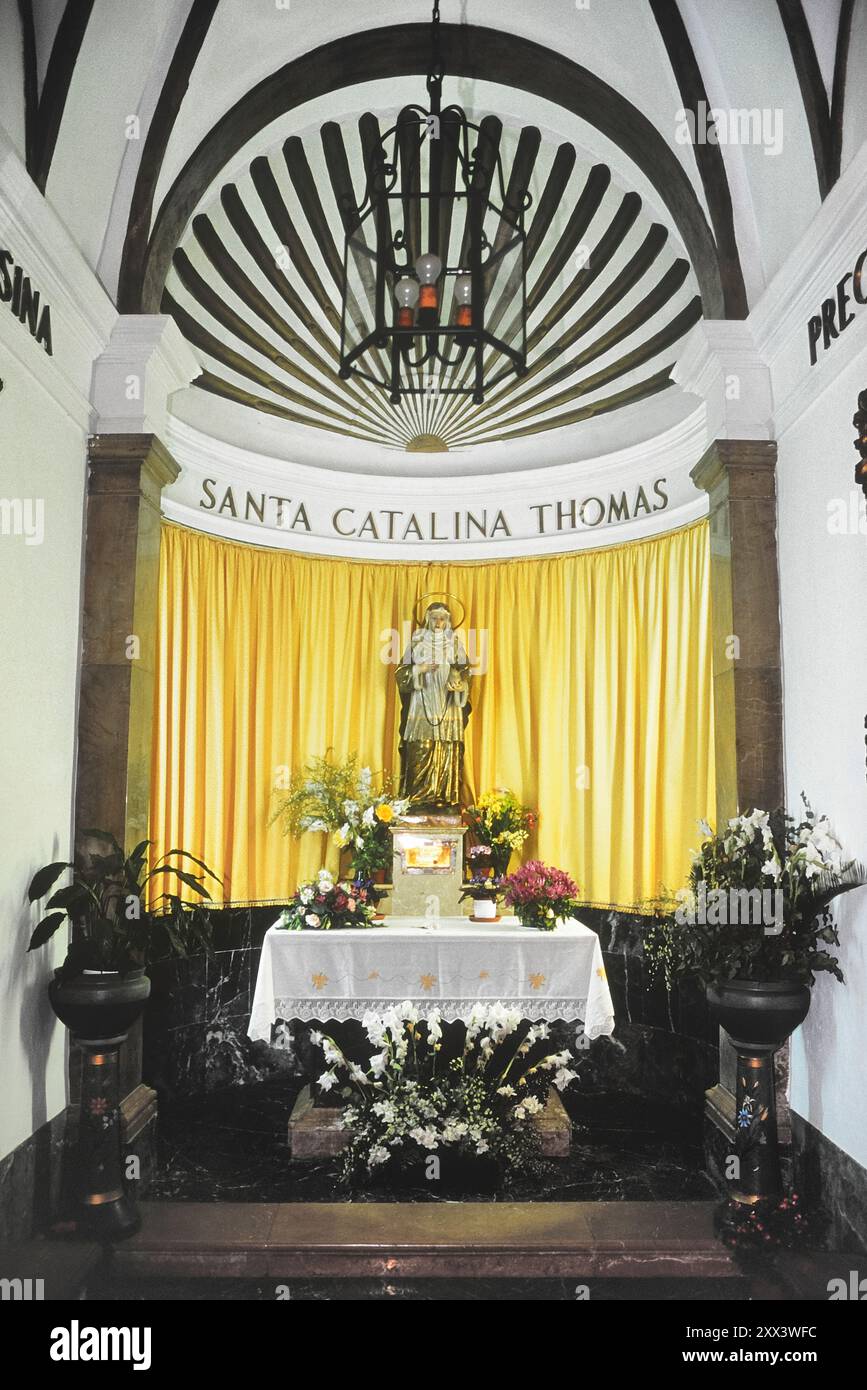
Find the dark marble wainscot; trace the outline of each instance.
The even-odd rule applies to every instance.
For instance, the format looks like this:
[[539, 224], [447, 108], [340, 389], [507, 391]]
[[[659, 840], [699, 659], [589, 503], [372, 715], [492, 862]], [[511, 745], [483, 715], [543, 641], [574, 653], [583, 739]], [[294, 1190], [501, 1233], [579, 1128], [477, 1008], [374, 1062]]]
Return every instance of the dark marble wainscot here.
[[62, 1209], [67, 1157], [69, 1110], [64, 1110], [37, 1130], [0, 1161], [0, 1250], [25, 1242], [56, 1220]]
[[[163, 963], [151, 970], [153, 993], [145, 1016], [143, 1076], [159, 1092], [164, 1164], [154, 1195], [200, 1200], [333, 1200], [334, 1164], [287, 1165], [286, 1119], [313, 1057], [306, 1025], [278, 1025], [271, 1047], [246, 1037], [263, 935], [278, 915], [278, 905], [215, 912], [214, 954]], [[577, 1048], [580, 1081], [565, 1098], [574, 1127], [572, 1160], [560, 1167], [545, 1196], [570, 1199], [710, 1196], [714, 1192], [702, 1168], [701, 1129], [704, 1092], [716, 1079], [716, 1032], [709, 1022], [703, 994], [680, 991], [668, 996], [660, 982], [649, 988], [641, 943], [647, 923], [629, 914], [584, 910], [581, 916], [600, 934], [617, 1020], [615, 1035]], [[365, 1050], [359, 1023], [341, 1026], [341, 1042], [361, 1058]], [[557, 1047], [576, 1044], [576, 1026], [559, 1023], [551, 1028]]]
[[867, 1170], [795, 1111], [791, 1115], [794, 1176], [794, 1186], [807, 1207], [821, 1207], [829, 1222], [825, 1242], [828, 1249], [844, 1253], [867, 1255]]
[[[280, 1028], [272, 1048], [246, 1037], [263, 936], [278, 914], [278, 904], [214, 912], [214, 954], [163, 962], [151, 968], [152, 994], [145, 1017], [143, 1079], [165, 1095], [192, 1095], [232, 1085], [260, 1081], [275, 1073], [300, 1072], [305, 1029]], [[717, 1080], [717, 1031], [710, 1022], [703, 992], [679, 988], [668, 995], [660, 981], [650, 986], [641, 943], [649, 921], [632, 914], [583, 909], [581, 918], [600, 935], [617, 1021], [614, 1037], [596, 1040], [582, 1057], [582, 1082], [588, 1091], [633, 1095], [645, 1103], [700, 1117], [705, 1090]]]
[[718, 1079], [717, 1027], [711, 1021], [703, 990], [693, 986], [678, 986], [669, 994], [660, 980], [651, 981], [643, 950], [643, 938], [651, 919], [624, 912], [583, 909], [579, 917], [599, 935], [616, 1018], [615, 1032], [611, 1038], [600, 1038], [593, 1044], [580, 1072], [585, 1089], [636, 1096], [644, 1103], [670, 1109], [685, 1116], [702, 1116], [705, 1090]]
[[160, 961], [149, 968], [152, 988], [144, 1019], [143, 1078], [162, 1098], [195, 1095], [231, 1086], [258, 1082], [273, 1074], [300, 1070], [290, 1030], [281, 1028], [272, 1047], [249, 1040], [247, 1034], [263, 937], [280, 913], [279, 905], [221, 909], [213, 913], [213, 953]]

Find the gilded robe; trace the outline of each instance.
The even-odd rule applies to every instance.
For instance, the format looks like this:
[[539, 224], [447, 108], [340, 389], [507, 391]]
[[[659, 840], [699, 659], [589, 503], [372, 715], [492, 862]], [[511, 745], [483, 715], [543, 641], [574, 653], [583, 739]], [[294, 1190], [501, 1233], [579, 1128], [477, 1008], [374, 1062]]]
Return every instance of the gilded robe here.
[[399, 794], [408, 798], [413, 809], [454, 810], [460, 808], [465, 726], [469, 713], [469, 666], [463, 643], [450, 626], [436, 628], [429, 613], [424, 627], [416, 629], [396, 673], [402, 704], [400, 736], [401, 773]]

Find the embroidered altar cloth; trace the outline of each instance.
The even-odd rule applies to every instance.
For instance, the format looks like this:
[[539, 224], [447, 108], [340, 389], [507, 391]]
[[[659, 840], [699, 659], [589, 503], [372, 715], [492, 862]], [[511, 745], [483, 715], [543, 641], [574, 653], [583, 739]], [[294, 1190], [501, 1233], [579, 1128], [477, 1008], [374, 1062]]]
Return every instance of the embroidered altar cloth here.
[[299, 932], [270, 927], [264, 938], [248, 1034], [252, 1039], [270, 1041], [272, 1025], [279, 1020], [360, 1020], [369, 1010], [381, 1010], [408, 999], [421, 1007], [436, 1007], [446, 1020], [467, 1020], [475, 1001], [499, 1000], [521, 1010], [522, 1017], [532, 1021], [583, 1021], [585, 1035], [590, 1039], [614, 1032], [614, 1013], [598, 935], [576, 919], [568, 919], [550, 933], [522, 927], [515, 919], [504, 918], [499, 923], [481, 926], [452, 919], [429, 925], [386, 925], [364, 929]]

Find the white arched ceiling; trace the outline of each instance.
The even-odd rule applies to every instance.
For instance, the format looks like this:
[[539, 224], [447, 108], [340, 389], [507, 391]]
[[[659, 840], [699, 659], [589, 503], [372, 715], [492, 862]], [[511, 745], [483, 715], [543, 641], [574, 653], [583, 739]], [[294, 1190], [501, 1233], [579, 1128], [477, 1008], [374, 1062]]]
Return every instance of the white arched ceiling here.
[[[190, 10], [190, 0], [149, 0], [146, 5], [96, 0], [69, 90], [47, 193], [111, 294], [115, 292], [132, 183], [144, 143], [127, 140], [125, 118], [137, 113], [144, 133], [177, 37]], [[770, 156], [754, 146], [724, 148], [743, 269], [751, 303], [792, 249], [819, 204], [812, 152], [798, 81], [776, 0], [680, 0], [680, 11], [694, 45], [710, 100], [725, 107], [781, 109], [786, 137], [781, 155]], [[426, 22], [429, 0], [327, 0], [293, 0], [284, 6], [270, 0], [220, 0], [196, 61], [158, 176], [154, 213], [183, 165], [224, 113], [258, 82], [288, 61], [342, 35], [385, 25]], [[655, 125], [682, 164], [702, 204], [704, 195], [693, 149], [674, 138], [682, 95], [648, 0], [608, 0], [583, 7], [568, 0], [533, 0], [533, 4], [504, 7], [501, 0], [442, 0], [442, 21], [508, 31], [560, 52], [595, 73], [626, 97]], [[831, 55], [840, 0], [808, 0], [804, 12], [814, 37], [819, 65], [826, 85], [833, 71]], [[36, 0], [37, 66], [44, 73], [46, 48], [57, 23], [61, 0]], [[863, 9], [863, 0], [857, 0], [852, 44], [863, 45]], [[851, 150], [862, 130], [847, 122], [847, 151]]]
[[817, 60], [829, 103], [832, 99], [835, 69], [837, 38], [843, 0], [801, 0], [812, 39]]
[[867, 0], [855, 0], [852, 23], [846, 83], [847, 101], [844, 107], [843, 132], [842, 169], [847, 166], [867, 139], [867, 102], [864, 98], [865, 87], [864, 75], [867, 70]]
[[[269, 0], [221, 0], [197, 61], [179, 122], [168, 146], [157, 190], [157, 206], [193, 150], [213, 128], [218, 118], [261, 80], [287, 62], [345, 35], [386, 26], [423, 23], [430, 19], [431, 0], [312, 0], [292, 0], [290, 9], [279, 9]], [[592, 0], [587, 8], [579, 8], [570, 0], [532, 0], [525, 4], [495, 0], [441, 0], [442, 23], [466, 24], [508, 32], [562, 53], [623, 93], [663, 134], [671, 135], [671, 107], [679, 104], [677, 88], [652, 12], [644, 0]], [[698, 193], [701, 185], [689, 150], [675, 149]]]
[[36, 57], [36, 70], [38, 90], [42, 92], [51, 52], [60, 22], [66, 7], [66, 0], [39, 0], [33, 6], [33, 20]]
[[[800, 28], [795, 40], [776, 0], [678, 0], [669, 7], [652, 0], [540, 0], [506, 7], [501, 0], [441, 0], [444, 24], [510, 34], [565, 56], [604, 81], [655, 128], [686, 175], [698, 206], [724, 240], [728, 197], [747, 304], [753, 305], [803, 234], [821, 203], [803, 85], [833, 97], [839, 14], [848, 14], [854, 0], [790, 0]], [[202, 40], [155, 176], [154, 196], [139, 224], [152, 228], [178, 175], [227, 112], [263, 81], [324, 44], [382, 27], [426, 24], [430, 0], [217, 0], [212, 20], [205, 0], [95, 0], [66, 94], [46, 194], [111, 294], [115, 296], [146, 135], [185, 27], [205, 15]], [[482, 82], [447, 77], [445, 98], [462, 102], [475, 116], [496, 111], [508, 132], [531, 123], [542, 130], [541, 171], [559, 141], [574, 144], [579, 163], [603, 162], [613, 171], [610, 198], [637, 191], [644, 205], [632, 239], [655, 220], [667, 228], [666, 256], [681, 255], [678, 232], [647, 175], [595, 129], [543, 98]], [[386, 81], [368, 91], [344, 89], [272, 123], [236, 154], [200, 198], [200, 208], [219, 214], [219, 188], [232, 179], [242, 180], [253, 155], [277, 151], [289, 133], [303, 135], [315, 151], [324, 119], [345, 123], [363, 109], [380, 110], [423, 95], [422, 81]], [[771, 155], [761, 145], [722, 144], [723, 178], [677, 136], [687, 88], [697, 94], [691, 57], [711, 107], [782, 112], [783, 146]], [[650, 424], [666, 429], [682, 417], [685, 404], [674, 387], [603, 417], [520, 444], [501, 439], [495, 455], [504, 460], [543, 450], [574, 458], [597, 451], [599, 439], [642, 438]], [[26, 147], [18, 6], [9, 0], [0, 6], [5, 71], [0, 116], [22, 153]], [[867, 0], [855, 0], [841, 158], [844, 166], [867, 135], [867, 104], [859, 99], [867, 46]], [[60, 19], [73, 13], [59, 0], [22, 0], [22, 11], [33, 8], [33, 53], [29, 82], [43, 85]], [[178, 411], [195, 425], [212, 418], [229, 438], [248, 433], [254, 411], [200, 392], [188, 391]], [[355, 450], [358, 469], [392, 466], [364, 458], [370, 442], [331, 439], [332, 457]], [[803, 45], [806, 33], [816, 53], [811, 75], [797, 70], [790, 43]], [[168, 219], [193, 264], [203, 270], [189, 220], [182, 232]], [[269, 440], [288, 423], [261, 414], [255, 427]], [[628, 237], [610, 264], [614, 275], [634, 244]], [[484, 472], [487, 442], [475, 442], [473, 459]], [[296, 439], [298, 454], [317, 451], [306, 432]], [[328, 186], [320, 153], [312, 156], [318, 180]], [[627, 314], [639, 292], [634, 285], [620, 306]], [[140, 121], [140, 138], [130, 138], [130, 117]], [[337, 221], [330, 191], [326, 191], [327, 216]], [[189, 293], [169, 278], [178, 303]], [[695, 290], [691, 271], [680, 297]], [[593, 329], [602, 334], [610, 319], [603, 318]], [[562, 289], [566, 271], [545, 302]]]
[[7, 3], [0, 5], [0, 53], [3, 65], [2, 78], [0, 82], [0, 123], [23, 161], [25, 157], [25, 74], [22, 29], [17, 7]]
[[752, 303], [760, 294], [802, 236], [821, 205], [811, 140], [800, 89], [777, 4], [772, 0], [726, 0], [722, 5], [715, 0], [687, 0], [682, 9], [696, 19], [705, 38], [700, 47], [693, 40], [699, 62], [710, 68], [711, 55], [721, 88], [708, 91], [710, 103], [726, 111], [758, 109], [768, 113], [782, 131], [782, 147], [777, 154], [767, 153], [762, 145], [724, 143], [720, 146], [731, 186], [735, 223]]
[[[162, 37], [178, 8], [175, 0], [148, 0], [144, 5], [131, 0], [95, 0], [68, 92], [45, 193], [93, 269], [98, 267], [118, 181], [130, 146], [135, 145], [137, 165], [148, 132], [143, 116], [143, 100], [155, 53], [160, 50]], [[138, 117], [141, 127], [139, 137], [129, 136], [129, 117]], [[105, 284], [111, 294], [116, 286]]]
[[[521, 126], [537, 125], [543, 136], [533, 168], [528, 228], [546, 184], [557, 149], [566, 144], [575, 152], [576, 166], [528, 275], [530, 375], [525, 384], [495, 388], [481, 410], [448, 397], [395, 411], [377, 392], [359, 419], [359, 395], [371, 396], [362, 382], [348, 392], [334, 377], [334, 362], [318, 350], [312, 362], [303, 325], [297, 325], [306, 350], [300, 355], [278, 323], [268, 323], [244, 296], [246, 283], [295, 328], [295, 319], [247, 247], [219, 197], [227, 185], [235, 192], [269, 250], [278, 239], [248, 171], [253, 158], [266, 154], [288, 212], [303, 241], [315, 275], [338, 313], [340, 306], [321, 251], [281, 155], [289, 135], [301, 142], [327, 222], [342, 256], [341, 220], [320, 135], [324, 120], [338, 123], [358, 197], [365, 177], [357, 117], [373, 109], [387, 128], [403, 104], [419, 98], [420, 79], [402, 78], [390, 83], [387, 94], [372, 82], [306, 103], [271, 125], [243, 149], [201, 199], [180, 240], [177, 262], [168, 275], [166, 310], [176, 314], [218, 395], [220, 429], [266, 451], [273, 436], [273, 410], [304, 417], [281, 421], [282, 446], [293, 459], [314, 463], [338, 458], [348, 470], [388, 469], [390, 451], [402, 450], [420, 434], [435, 434], [459, 453], [472, 449], [474, 469], [486, 467], [482, 453], [502, 468], [526, 466], [528, 448], [550, 464], [599, 450], [599, 436], [626, 444], [647, 436], [645, 420], [672, 422], [695, 406], [671, 386], [662, 393], [678, 398], [657, 406], [645, 384], [671, 369], [697, 313], [698, 285], [671, 217], [646, 177], [592, 127], [553, 104], [488, 83], [461, 84], [480, 103], [468, 113], [476, 120], [491, 110], [508, 119], [501, 146], [507, 178]], [[561, 241], [578, 197], [595, 165], [610, 168], [613, 175], [579, 245], [537, 300], [532, 293], [535, 278]], [[585, 251], [593, 268], [595, 249], [625, 203], [638, 192], [642, 207], [589, 288], [563, 314], [556, 311], [562, 296], [577, 285]], [[550, 355], [640, 257], [649, 236], [660, 243], [645, 266], [574, 340], [575, 372], [569, 373], [568, 353]], [[173, 408], [192, 424], [213, 413], [214, 395], [195, 386]], [[321, 324], [322, 314], [301, 273], [291, 277], [312, 320]], [[642, 390], [642, 411], [623, 404], [610, 411], [610, 397]], [[255, 393], [260, 410], [224, 400], [226, 392]], [[661, 345], [624, 371], [622, 362], [658, 337]], [[240, 359], [238, 367], [207, 348], [211, 339]], [[588, 431], [589, 415], [598, 406], [606, 409], [604, 426]], [[668, 279], [673, 281], [652, 311], [641, 307]], [[576, 408], [584, 412], [579, 431], [560, 423]], [[667, 330], [681, 316], [686, 321], [674, 341]], [[250, 372], [275, 381], [275, 388], [251, 382]], [[252, 344], [231, 327], [239, 321], [250, 331]], [[230, 261], [228, 280], [219, 263], [225, 255]]]

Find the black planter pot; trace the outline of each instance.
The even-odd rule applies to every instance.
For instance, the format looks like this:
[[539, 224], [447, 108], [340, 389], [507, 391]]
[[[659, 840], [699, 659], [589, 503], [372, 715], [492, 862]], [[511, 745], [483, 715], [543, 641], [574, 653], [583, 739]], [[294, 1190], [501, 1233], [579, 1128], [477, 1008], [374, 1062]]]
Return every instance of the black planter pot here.
[[735, 1047], [756, 1056], [767, 1050], [772, 1052], [778, 1049], [806, 1017], [810, 1004], [810, 991], [807, 985], [789, 981], [760, 982], [734, 979], [708, 987], [707, 998], [714, 1016], [729, 1036]]
[[150, 993], [150, 982], [142, 968], [123, 975], [116, 972], [89, 972], [65, 982], [55, 977], [49, 984], [48, 991], [51, 1004], [57, 1016], [70, 1030], [77, 1042], [94, 1041], [104, 1047], [114, 1041], [122, 1042], [133, 1022], [138, 1018]]
[[66, 982], [55, 977], [49, 984], [49, 997], [56, 1015], [70, 1030], [82, 1053], [81, 1091], [76, 1162], [78, 1195], [83, 1223], [100, 1240], [116, 1240], [135, 1233], [141, 1222], [134, 1202], [125, 1191], [118, 1088], [119, 1048], [150, 994], [150, 982], [142, 969], [122, 975], [109, 972], [84, 974]]
[[736, 1201], [749, 1204], [777, 1199], [782, 1193], [777, 1131], [773, 1054], [805, 1019], [810, 1005], [810, 987], [791, 981], [761, 982], [731, 979], [708, 987], [707, 998], [713, 1015], [729, 1037], [737, 1053], [735, 1160], [737, 1164], [730, 1195]]

